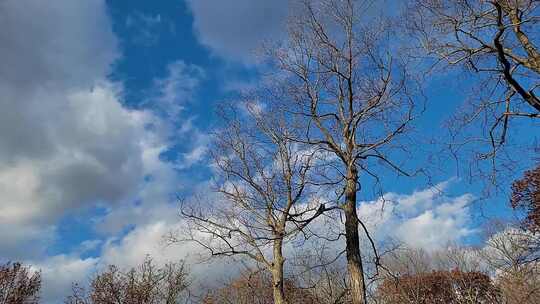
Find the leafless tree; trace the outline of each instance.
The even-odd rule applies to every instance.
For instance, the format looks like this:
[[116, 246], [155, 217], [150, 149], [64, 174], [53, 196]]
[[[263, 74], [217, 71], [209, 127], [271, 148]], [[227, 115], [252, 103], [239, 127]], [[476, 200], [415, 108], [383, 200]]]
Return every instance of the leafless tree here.
[[116, 266], [112, 265], [106, 270], [96, 275], [92, 280], [88, 291], [76, 283], [73, 287], [73, 294], [64, 300], [66, 304], [172, 304], [183, 303], [187, 297], [187, 291], [189, 284], [188, 274], [186, 268], [183, 263], [169, 263], [161, 267], [156, 266], [150, 257], [147, 257], [141, 265], [126, 272], [121, 270]]
[[540, 299], [540, 275], [538, 267], [534, 268], [530, 265], [521, 269], [521, 272], [511, 272], [513, 273], [505, 272], [500, 274], [496, 281], [497, 286], [500, 290], [505, 304], [531, 304], [538, 303]]
[[292, 276], [296, 285], [301, 287], [308, 292], [317, 300], [316, 303], [323, 304], [339, 304], [350, 303], [351, 298], [350, 296], [345, 265], [342, 254], [338, 252], [337, 254], [332, 246], [332, 242], [322, 242], [322, 244], [312, 244], [307, 248], [299, 248], [294, 258], [292, 265], [294, 275]]
[[[272, 289], [272, 278], [265, 273], [259, 272], [246, 272], [229, 282], [224, 286], [220, 288], [212, 290], [201, 302], [204, 304], [274, 304]], [[316, 298], [306, 290], [298, 287], [293, 280], [285, 279], [284, 283], [284, 287], [286, 291], [286, 299], [288, 303], [303, 304], [321, 304]]]
[[540, 264], [537, 259], [537, 254], [530, 250], [529, 242], [531, 241], [531, 236], [519, 229], [510, 227], [506, 228], [494, 234], [486, 241], [486, 245], [481, 252], [481, 256], [483, 261], [491, 270], [495, 277], [496, 283], [500, 290], [505, 303], [521, 303], [526, 304], [531, 303], [537, 303], [540, 299]]
[[344, 228], [346, 247], [347, 266], [353, 303], [365, 303], [365, 267], [360, 250], [360, 230], [365, 230], [357, 213], [357, 194], [361, 188], [361, 178], [373, 177], [378, 182], [378, 166], [386, 167], [403, 175], [408, 175], [393, 158], [394, 153], [401, 154], [400, 160], [406, 160], [407, 150], [414, 145], [404, 145], [405, 135], [410, 129], [410, 124], [422, 110], [421, 106], [415, 107], [414, 95], [416, 84], [405, 62], [397, 54], [388, 17], [370, 17], [370, 13], [377, 15], [371, 6], [373, 1], [333, 0], [302, 1], [302, 6], [290, 20], [288, 39], [277, 47], [268, 48], [272, 65], [275, 69], [274, 87], [266, 98], [285, 109], [302, 130], [293, 141], [322, 149], [332, 156], [328, 165], [333, 171], [327, 175], [327, 185], [332, 185], [337, 194], [334, 200], [345, 219]]
[[[449, 66], [462, 67], [468, 74], [473, 84], [473, 95], [449, 122], [449, 128], [453, 139], [450, 145], [453, 154], [468, 153], [465, 157], [473, 160], [469, 173], [474, 176], [488, 177], [491, 184], [495, 184], [498, 171], [516, 168], [516, 162], [524, 159], [529, 160], [522, 145], [515, 155], [503, 148], [511, 146], [506, 144], [511, 136], [510, 124], [517, 126], [515, 118], [527, 118], [535, 120], [540, 118], [540, 99], [537, 95], [540, 84], [540, 34], [537, 29], [540, 21], [540, 2], [536, 0], [455, 0], [451, 1], [437, 0], [410, 0], [409, 5], [408, 24], [424, 50], [445, 70]], [[537, 125], [520, 125], [521, 136], [530, 139], [535, 137]], [[482, 160], [490, 160], [489, 171], [482, 170]]]
[[32, 271], [28, 267], [18, 263], [7, 263], [0, 266], [0, 304], [37, 304], [39, 301], [39, 295], [41, 284], [41, 276], [40, 272]]
[[240, 257], [249, 259], [272, 274], [273, 299], [276, 304], [286, 303], [284, 271], [285, 260], [284, 251], [285, 243], [300, 233], [305, 233], [304, 228], [315, 218], [328, 210], [311, 190], [310, 173], [319, 153], [316, 149], [305, 149], [302, 145], [290, 140], [294, 128], [289, 127], [284, 116], [278, 111], [274, 111], [269, 104], [249, 99], [239, 104], [226, 104], [221, 109], [220, 114], [223, 125], [220, 131], [215, 134], [212, 154], [216, 173], [217, 194], [213, 200], [199, 200], [203, 203], [183, 203], [180, 212], [188, 230], [173, 241], [194, 241], [208, 251], [212, 257]]

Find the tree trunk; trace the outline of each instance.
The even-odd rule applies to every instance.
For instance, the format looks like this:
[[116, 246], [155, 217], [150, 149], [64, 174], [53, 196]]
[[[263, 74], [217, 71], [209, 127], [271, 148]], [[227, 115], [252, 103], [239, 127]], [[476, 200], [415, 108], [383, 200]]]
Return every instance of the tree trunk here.
[[282, 240], [274, 240], [274, 246], [273, 251], [274, 257], [273, 255], [274, 260], [272, 266], [272, 283], [274, 304], [287, 304], [285, 297], [284, 286], [284, 276], [283, 272], [284, 266], [284, 260], [282, 252]]
[[345, 217], [346, 254], [347, 260], [347, 267], [349, 275], [352, 304], [366, 304], [365, 293], [365, 288], [363, 268], [359, 242], [358, 221], [356, 209], [357, 182], [358, 178], [358, 174], [355, 167], [353, 166], [349, 168], [347, 174], [347, 182], [345, 190], [345, 202], [342, 207]]

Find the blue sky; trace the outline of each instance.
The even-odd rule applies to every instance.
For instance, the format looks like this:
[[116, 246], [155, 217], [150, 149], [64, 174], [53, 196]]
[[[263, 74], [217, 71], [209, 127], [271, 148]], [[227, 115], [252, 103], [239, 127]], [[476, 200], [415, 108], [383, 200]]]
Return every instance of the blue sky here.
[[[187, 258], [198, 251], [191, 245], [164, 248], [160, 239], [165, 233], [178, 227], [176, 196], [207, 190], [212, 174], [206, 154], [216, 122], [212, 109], [220, 101], [234, 99], [237, 92], [256, 83], [259, 70], [254, 52], [263, 38], [283, 37], [283, 23], [287, 14], [287, 1], [138, 0], [125, 1], [105, 0], [71, 1], [8, 0], [0, 2], [0, 37], [4, 43], [0, 53], [3, 68], [0, 75], [0, 189], [0, 260], [23, 260], [44, 270], [44, 300], [55, 303], [69, 292], [71, 282], [84, 280], [99, 267], [111, 263], [127, 267], [134, 265], [148, 254], [153, 254], [159, 262]], [[388, 222], [379, 223], [396, 231], [380, 231], [381, 238], [392, 233], [413, 245], [434, 249], [445, 244], [430, 241], [433, 233], [438, 233], [443, 242], [476, 242], [478, 228], [481, 223], [477, 207], [471, 204], [480, 191], [479, 184], [468, 184], [460, 178], [449, 160], [433, 176], [433, 183], [439, 183], [445, 194], [438, 196], [424, 178], [396, 179], [394, 174], [385, 174], [385, 189], [397, 202], [390, 208], [400, 214], [387, 214]], [[468, 81], [451, 75], [434, 80], [427, 91], [428, 109], [417, 125], [418, 133], [435, 137], [445, 129], [440, 125], [466, 93], [462, 86]], [[490, 214], [508, 215], [504, 207], [505, 195], [492, 199], [486, 208]], [[376, 213], [378, 202], [370, 202], [364, 208], [366, 214]], [[417, 154], [409, 163], [411, 167], [417, 166], [427, 156]], [[418, 232], [413, 239], [404, 230]], [[225, 266], [215, 266], [212, 271], [217, 272]], [[426, 150], [434, 149], [425, 142]]]

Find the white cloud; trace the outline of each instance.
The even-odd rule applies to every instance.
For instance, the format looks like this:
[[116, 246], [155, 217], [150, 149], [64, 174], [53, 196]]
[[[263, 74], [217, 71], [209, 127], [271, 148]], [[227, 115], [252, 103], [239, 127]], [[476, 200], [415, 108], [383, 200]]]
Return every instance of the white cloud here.
[[178, 250], [172, 246], [167, 246], [163, 238], [175, 226], [167, 224], [165, 221], [155, 221], [145, 225], [140, 225], [120, 240], [110, 239], [104, 247], [102, 254], [102, 259], [105, 264], [114, 264], [123, 267], [128, 267], [140, 264], [146, 255], [151, 255], [158, 263], [164, 263], [178, 260], [184, 257], [187, 252], [183, 254], [179, 254]]
[[182, 111], [189, 100], [193, 98], [193, 94], [196, 88], [199, 86], [200, 82], [205, 76], [204, 70], [197, 66], [188, 64], [182, 61], [176, 61], [171, 63], [167, 67], [167, 74], [165, 78], [155, 80], [156, 94], [149, 100], [147, 102], [152, 104], [154, 110], [159, 110], [169, 118], [178, 120], [180, 117], [179, 115]]
[[[11, 227], [18, 226], [27, 228], [44, 226], [49, 232], [57, 219], [70, 210], [98, 202], [116, 203], [131, 198], [146, 173], [143, 156], [145, 142], [154, 135], [144, 127], [154, 119], [149, 113], [127, 110], [118, 101], [118, 93], [112, 84], [104, 82], [96, 85], [91, 89], [76, 89], [68, 91], [52, 91], [47, 95], [38, 95], [17, 101], [16, 112], [4, 115], [16, 115], [22, 118], [10, 127], [17, 129], [31, 128], [32, 136], [43, 145], [49, 146], [49, 150], [26, 151], [26, 147], [21, 147], [20, 153], [6, 153], [1, 156], [2, 164], [0, 168], [0, 194], [3, 199], [0, 209], [4, 216], [0, 217], [0, 227]], [[1, 250], [4, 254], [9, 253], [11, 249], [3, 245]], [[22, 141], [34, 139], [23, 137]], [[11, 107], [4, 105], [6, 109]]]
[[[110, 71], [110, 64], [117, 56], [117, 42], [111, 29], [110, 21], [107, 14], [105, 1], [73, 1], [65, 0], [49, 1], [46, 6], [39, 0], [20, 1], [16, 0], [8, 0], [0, 2], [0, 39], [4, 42], [0, 52], [0, 58], [4, 67], [0, 73], [0, 79], [3, 86], [14, 86], [18, 88], [34, 88], [38, 86], [49, 86], [53, 85], [57, 87], [87, 86], [89, 81], [96, 80]], [[33, 93], [34, 89], [28, 92]]]
[[[5, 257], [21, 258], [38, 257], [54, 238], [57, 221], [68, 212], [100, 204], [107, 208], [113, 218], [119, 207], [130, 207], [134, 201], [166, 201], [165, 197], [178, 187], [178, 179], [172, 167], [160, 160], [160, 154], [168, 149], [172, 129], [166, 119], [181, 120], [178, 115], [204, 75], [200, 68], [179, 62], [169, 64], [166, 78], [155, 81], [156, 93], [152, 104], [146, 105], [153, 110], [130, 110], [121, 103], [123, 86], [107, 79], [111, 66], [118, 57], [117, 41], [113, 32], [104, 0], [80, 1], [58, 0], [45, 5], [39, 0], [20, 1], [10, 0], [0, 2], [0, 33], [4, 46], [0, 50], [0, 62], [5, 67], [0, 73], [0, 147], [0, 255]], [[102, 231], [113, 232], [145, 217], [141, 214], [134, 218], [123, 218], [108, 227], [101, 227]], [[186, 156], [186, 161], [196, 162], [203, 151], [198, 147]], [[145, 22], [160, 23], [161, 17], [155, 16]], [[137, 213], [137, 208], [128, 209], [130, 214]], [[157, 115], [166, 111], [165, 116]]]
[[[39, 0], [20, 1], [10, 0], [0, 2], [0, 33], [4, 46], [0, 50], [0, 61], [5, 68], [0, 71], [0, 119], [0, 229], [0, 256], [9, 259], [25, 260], [43, 271], [43, 298], [50, 303], [58, 303], [69, 292], [72, 282], [85, 281], [96, 269], [110, 263], [128, 267], [136, 264], [149, 253], [159, 262], [184, 258], [196, 253], [195, 246], [185, 245], [165, 247], [161, 238], [170, 229], [177, 228], [176, 206], [170, 203], [171, 190], [180, 187], [173, 167], [160, 160], [160, 154], [169, 149], [167, 139], [171, 132], [162, 119], [171, 119], [178, 123], [186, 99], [190, 99], [204, 73], [200, 68], [179, 61], [169, 64], [166, 77], [155, 81], [156, 94], [148, 106], [161, 111], [156, 115], [148, 111], [127, 109], [121, 102], [123, 91], [122, 85], [107, 80], [111, 65], [118, 57], [117, 42], [110, 23], [105, 1], [80, 1], [58, 0], [45, 5]], [[103, 243], [99, 240], [86, 240], [73, 253], [44, 257], [45, 250], [55, 238], [57, 221], [72, 210], [93, 206], [99, 203], [107, 209], [107, 217], [94, 219], [101, 232], [113, 234], [134, 223], [134, 229], [121, 238], [110, 237]], [[205, 152], [208, 138], [191, 126], [182, 131], [180, 135], [196, 134], [192, 147], [182, 156], [178, 166], [190, 166], [201, 160]], [[210, 276], [218, 271], [226, 272], [226, 263], [206, 270], [193, 270]], [[101, 250], [100, 257], [80, 258], [90, 251]], [[162, 19], [158, 16], [146, 21], [159, 23]]]
[[[192, 137], [190, 143], [185, 145], [189, 148], [186, 152], [180, 154], [180, 159], [176, 163], [175, 168], [182, 170], [187, 169], [197, 164], [200, 164], [208, 154], [208, 150], [211, 139], [210, 135], [202, 132], [196, 128], [192, 128], [190, 131]], [[206, 161], [203, 165], [209, 165]]]
[[209, 254], [203, 250], [200, 246], [193, 242], [181, 242], [171, 244], [165, 237], [171, 233], [176, 234], [186, 228], [183, 222], [176, 216], [171, 216], [171, 213], [176, 215], [175, 209], [172, 208], [168, 210], [164, 210], [160, 217], [153, 220], [146, 224], [138, 226], [121, 239], [112, 238], [103, 246], [100, 261], [101, 267], [111, 264], [117, 265], [123, 268], [133, 267], [140, 264], [147, 255], [151, 256], [154, 262], [159, 265], [172, 262], [177, 262], [181, 260], [186, 261], [193, 279], [198, 282], [204, 282], [208, 284], [218, 283], [220, 279], [228, 275], [233, 275], [241, 267], [231, 259], [225, 258], [213, 260], [208, 260]]
[[[202, 69], [179, 62], [169, 65], [166, 77], [156, 81], [155, 103], [146, 105], [153, 110], [134, 110], [122, 105], [123, 88], [121, 84], [110, 81], [107, 76], [119, 53], [104, 0], [86, 1], [59, 0], [44, 4], [38, 0], [21, 1], [9, 0], [0, 2], [0, 36], [4, 45], [0, 50], [0, 62], [5, 68], [0, 71], [0, 156], [0, 256], [4, 259], [24, 260], [43, 271], [43, 298], [50, 303], [60, 303], [74, 281], [85, 281], [99, 267], [115, 260], [116, 253], [132, 253], [130, 262], [134, 263], [136, 256], [149, 253], [158, 256], [161, 251], [157, 238], [169, 223], [176, 222], [174, 205], [169, 204], [170, 193], [181, 185], [173, 166], [160, 160], [160, 154], [169, 148], [172, 129], [167, 119], [181, 120], [178, 115], [204, 75]], [[109, 241], [85, 240], [71, 253], [46, 257], [46, 251], [56, 239], [58, 220], [70, 212], [99, 205], [106, 208], [107, 217], [95, 219], [98, 230], [109, 235], [121, 231], [128, 225], [137, 225], [125, 237], [113, 242], [114, 237], [106, 237]], [[80, 258], [95, 250], [103, 252], [101, 257]], [[199, 150], [194, 150], [187, 159], [196, 161]], [[145, 21], [159, 23], [161, 18], [157, 16]], [[168, 254], [170, 258], [183, 257], [177, 252]], [[161, 256], [168, 256], [166, 249]]]
[[5, 44], [0, 50], [0, 61], [5, 68], [0, 71], [0, 144], [0, 215], [0, 231], [13, 231], [9, 233], [0, 233], [0, 254], [6, 257], [20, 257], [40, 254], [42, 249], [54, 237], [55, 221], [65, 212], [82, 205], [99, 200], [117, 201], [129, 195], [126, 190], [134, 186], [142, 172], [140, 156], [139, 134], [144, 128], [144, 123], [149, 118], [146, 114], [127, 110], [117, 101], [122, 89], [104, 79], [118, 54], [116, 40], [112, 32], [104, 1], [77, 2], [71, 1], [54, 1], [45, 5], [40, 1], [32, 0], [24, 2], [9, 0], [0, 2], [0, 37]]
[[[160, 221], [155, 217], [147, 223], [140, 224], [126, 235], [120, 238], [112, 237], [108, 239], [102, 247], [100, 256], [95, 258], [81, 258], [75, 255], [67, 255], [63, 254], [50, 257], [38, 262], [28, 261], [36, 269], [41, 269], [44, 283], [42, 293], [45, 303], [60, 303], [70, 294], [72, 283], [87, 285], [92, 276], [112, 264], [122, 269], [128, 269], [138, 266], [149, 255], [157, 265], [173, 262], [186, 261], [191, 276], [195, 285], [204, 282], [206, 287], [213, 283], [217, 284], [223, 278], [234, 275], [240, 267], [230, 260], [220, 260], [203, 263], [200, 247], [193, 243], [167, 244], [164, 236], [183, 227], [176, 217], [171, 216], [174, 212], [173, 208], [166, 210], [161, 208]], [[89, 246], [93, 248], [96, 244], [83, 242], [78, 253], [84, 252]]]
[[42, 299], [45, 304], [62, 303], [71, 290], [73, 282], [80, 282], [83, 284], [88, 280], [95, 270], [99, 260], [96, 258], [81, 259], [77, 257], [65, 255], [58, 255], [41, 262], [34, 263], [33, 268], [41, 270], [42, 280], [44, 282], [41, 291]]
[[285, 23], [288, 13], [290, 1], [285, 0], [263, 1], [244, 0], [228, 1], [198, 0], [186, 0], [194, 17], [194, 29], [200, 42], [207, 46], [217, 54], [225, 58], [245, 62], [251, 61], [253, 53], [263, 40], [282, 35], [285, 29]]
[[403, 242], [412, 247], [425, 249], [431, 251], [443, 248], [450, 243], [458, 243], [474, 232], [470, 224], [471, 214], [469, 205], [475, 198], [468, 193], [457, 197], [446, 196], [443, 192], [449, 186], [450, 182], [444, 182], [433, 187], [406, 195], [391, 193], [384, 195], [384, 199], [380, 199], [376, 201], [362, 203], [358, 209], [358, 214], [375, 236], [376, 239], [384, 239], [389, 237]]

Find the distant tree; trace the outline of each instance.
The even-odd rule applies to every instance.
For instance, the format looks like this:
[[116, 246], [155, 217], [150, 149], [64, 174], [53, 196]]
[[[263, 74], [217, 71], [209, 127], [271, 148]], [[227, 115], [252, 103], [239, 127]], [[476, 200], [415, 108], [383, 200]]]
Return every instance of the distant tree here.
[[520, 210], [525, 212], [525, 217], [522, 223], [522, 228], [530, 231], [533, 233], [540, 233], [540, 164], [536, 168], [526, 171], [523, 177], [515, 181], [512, 185], [511, 206], [515, 209]]
[[451, 271], [437, 271], [399, 276], [395, 278], [384, 280], [378, 288], [379, 297], [382, 303], [403, 304], [426, 304], [441, 303], [455, 304], [476, 303], [493, 304], [498, 303], [499, 293], [497, 289], [491, 281], [490, 277], [485, 274], [478, 272], [464, 272], [457, 270]]
[[508, 272], [500, 274], [496, 281], [497, 286], [500, 290], [505, 304], [535, 304], [540, 303], [540, 273], [537, 265], [532, 267], [530, 265], [521, 268], [519, 272]]
[[39, 295], [41, 284], [41, 275], [39, 271], [33, 271], [19, 263], [7, 263], [0, 266], [0, 304], [37, 304], [39, 301]]
[[[259, 272], [255, 273], [244, 273], [224, 286], [213, 291], [203, 299], [203, 304], [274, 304], [272, 289], [272, 278], [264, 273]], [[310, 292], [297, 286], [294, 281], [285, 278], [284, 285], [287, 303], [304, 304], [321, 304]]]
[[531, 304], [540, 302], [540, 263], [537, 250], [532, 244], [537, 243], [536, 238], [528, 232], [508, 226], [507, 228], [494, 234], [487, 240], [484, 248], [480, 251], [483, 262], [493, 274], [496, 285], [500, 289], [502, 298], [504, 299], [503, 303], [514, 304]]
[[485, 266], [485, 262], [480, 256], [479, 249], [452, 246], [447, 248], [429, 252], [424, 250], [404, 247], [394, 251], [384, 257], [385, 270], [373, 293], [373, 303], [387, 304], [385, 303], [400, 304], [413, 303], [417, 304], [448, 303], [454, 304], [477, 303], [491, 304], [500, 303], [501, 295], [498, 285], [491, 278], [492, 268]]
[[160, 267], [156, 266], [153, 262], [151, 258], [147, 257], [141, 265], [126, 272], [120, 270], [117, 266], [111, 265], [104, 271], [96, 275], [92, 280], [88, 290], [75, 283], [73, 287], [73, 294], [65, 300], [65, 304], [171, 304], [184, 303], [189, 283], [188, 274], [184, 263], [170, 263]]
[[[311, 248], [301, 248], [291, 263], [294, 265], [294, 279], [297, 285], [301, 286], [317, 299], [316, 304], [334, 304], [351, 303], [351, 297], [348, 284], [347, 275], [347, 270], [344, 266], [342, 255], [341, 253], [335, 254], [328, 248], [319, 244], [310, 244]], [[325, 245], [332, 245], [331, 242]]]

